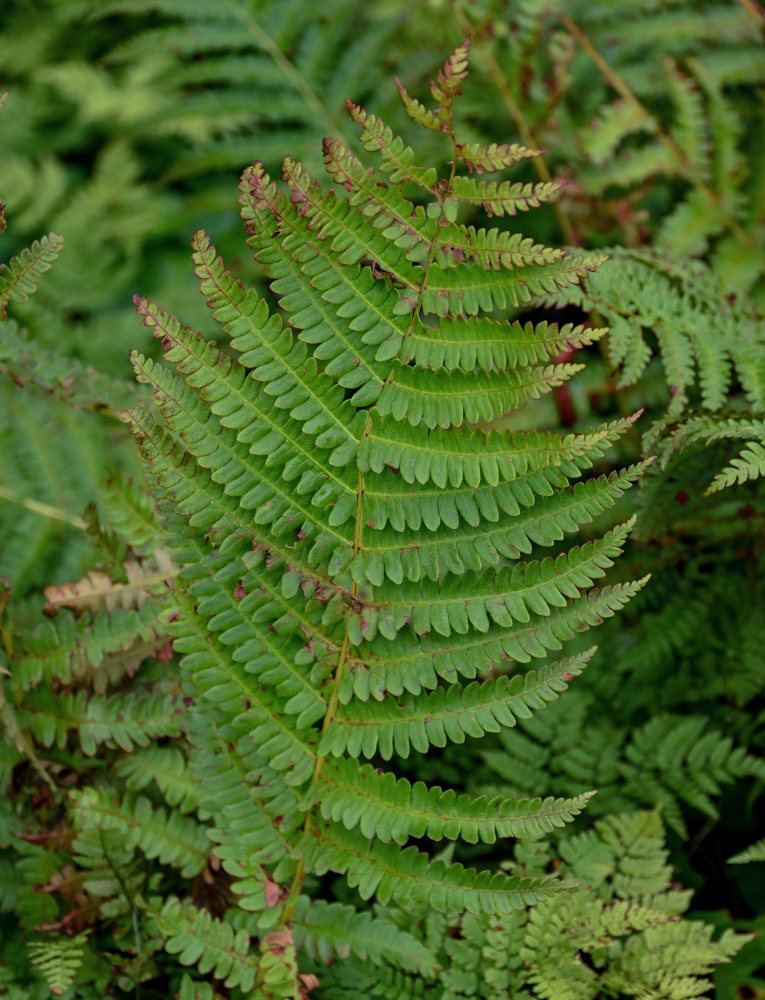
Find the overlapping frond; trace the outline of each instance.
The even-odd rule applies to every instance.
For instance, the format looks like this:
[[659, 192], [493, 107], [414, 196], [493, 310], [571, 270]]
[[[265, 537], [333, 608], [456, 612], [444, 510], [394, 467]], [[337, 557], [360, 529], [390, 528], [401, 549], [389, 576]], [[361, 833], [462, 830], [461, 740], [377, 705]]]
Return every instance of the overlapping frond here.
[[206, 866], [209, 850], [209, 841], [204, 828], [191, 818], [172, 811], [167, 814], [163, 809], [154, 807], [146, 797], [128, 795], [120, 802], [108, 790], [88, 787], [72, 796], [75, 825], [78, 830], [118, 831], [126, 848], [139, 848], [147, 858], [178, 868], [184, 877], [194, 877]]

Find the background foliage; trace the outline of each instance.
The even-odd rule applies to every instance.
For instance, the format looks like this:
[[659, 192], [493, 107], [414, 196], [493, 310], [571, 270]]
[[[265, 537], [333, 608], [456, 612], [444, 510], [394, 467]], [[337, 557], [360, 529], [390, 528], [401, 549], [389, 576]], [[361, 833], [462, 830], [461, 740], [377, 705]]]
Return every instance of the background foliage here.
[[[389, 81], [394, 73], [419, 96], [450, 50], [471, 32], [472, 71], [460, 104], [467, 140], [526, 143], [547, 153], [518, 167], [516, 180], [566, 180], [558, 201], [523, 218], [523, 232], [536, 242], [606, 250], [611, 259], [584, 285], [535, 302], [530, 317], [608, 325], [611, 333], [597, 346], [579, 348], [587, 367], [575, 380], [495, 426], [577, 431], [644, 409], [643, 416], [604, 461], [602, 470], [656, 455], [642, 488], [616, 506], [614, 520], [639, 512], [635, 536], [611, 583], [652, 574], [651, 583], [618, 618], [600, 627], [598, 660], [565, 698], [511, 732], [420, 760], [409, 776], [478, 794], [573, 796], [598, 788], [573, 834], [505, 861], [535, 873], [561, 862], [587, 885], [566, 902], [578, 926], [567, 954], [551, 954], [550, 965], [571, 970], [565, 986], [526, 977], [533, 996], [675, 995], [640, 962], [654, 914], [623, 949], [614, 923], [593, 952], [588, 942], [604, 900], [640, 901], [674, 891], [663, 873], [651, 888], [617, 886], [624, 824], [644, 824], [645, 854], [664, 872], [663, 826], [677, 879], [696, 895], [675, 896], [664, 908], [718, 925], [721, 956], [728, 928], [759, 930], [764, 889], [762, 862], [727, 863], [761, 837], [763, 763], [763, 470], [765, 466], [765, 185], [762, 90], [765, 76], [762, 15], [754, 3], [528, 0], [376, 5], [162, 0], [101, 3], [6, 3], [0, 16], [3, 77], [3, 261], [29, 247], [39, 260], [27, 285], [1, 273], [7, 316], [0, 325], [2, 412], [0, 490], [3, 662], [14, 678], [3, 680], [3, 777], [8, 793], [0, 812], [1, 989], [10, 997], [174, 995], [185, 998], [248, 995], [248, 946], [261, 932], [245, 910], [229, 910], [230, 880], [209, 854], [209, 817], [189, 768], [183, 692], [166, 625], [157, 617], [165, 582], [174, 574], [119, 413], [141, 398], [126, 361], [129, 347], [154, 352], [130, 305], [135, 291], [162, 301], [204, 333], [214, 332], [188, 269], [188, 238], [203, 225], [239, 275], [256, 282], [235, 211], [237, 175], [256, 157], [274, 172], [285, 152], [318, 173], [322, 136], [353, 137], [343, 102], [349, 96], [409, 136]], [[297, 938], [301, 970], [322, 980], [313, 996], [480, 996], [485, 981], [521, 997], [522, 942], [558, 917], [540, 909], [492, 927], [466, 916], [451, 924], [388, 910], [389, 938], [368, 964], [363, 920], [346, 949], [355, 957], [326, 971], [338, 925], [350, 922], [338, 910]], [[760, 938], [715, 973], [719, 996], [765, 996], [765, 959]], [[219, 949], [192, 973], [188, 926]], [[715, 960], [700, 937], [688, 976], [703, 975]], [[477, 843], [464, 858], [498, 860], [491, 846]], [[337, 907], [355, 901], [341, 888]]]

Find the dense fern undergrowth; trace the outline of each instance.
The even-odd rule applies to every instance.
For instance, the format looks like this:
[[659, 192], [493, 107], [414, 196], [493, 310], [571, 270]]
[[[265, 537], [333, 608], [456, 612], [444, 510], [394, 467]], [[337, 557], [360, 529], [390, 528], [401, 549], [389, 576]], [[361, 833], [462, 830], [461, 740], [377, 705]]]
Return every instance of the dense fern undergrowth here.
[[351, 2], [119, 0], [96, 8], [73, 1], [4, 7], [1, 237], [0, 696], [0, 995], [15, 1000], [175, 997], [180, 1000], [431, 997], [435, 1000], [765, 997], [762, 692], [765, 427], [762, 117], [765, 17], [756, 3], [488, 1], [360, 6]]

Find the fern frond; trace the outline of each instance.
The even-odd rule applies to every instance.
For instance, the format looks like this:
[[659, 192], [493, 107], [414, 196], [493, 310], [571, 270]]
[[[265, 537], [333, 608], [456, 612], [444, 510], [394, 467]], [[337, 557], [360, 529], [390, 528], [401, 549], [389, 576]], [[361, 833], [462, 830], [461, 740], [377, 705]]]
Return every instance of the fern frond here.
[[325, 733], [319, 749], [325, 754], [373, 757], [377, 752], [387, 761], [395, 754], [407, 758], [412, 750], [423, 753], [431, 746], [444, 746], [449, 742], [463, 743], [466, 736], [477, 737], [515, 725], [518, 718], [528, 718], [532, 711], [542, 708], [567, 688], [569, 680], [580, 674], [595, 651], [594, 647], [589, 651], [525, 674], [472, 683], [466, 687], [456, 684], [449, 688], [437, 688], [434, 692], [417, 696], [402, 704], [389, 700], [352, 703], [338, 712], [331, 726]]
[[183, 877], [194, 877], [206, 866], [209, 849], [209, 843], [205, 830], [189, 817], [155, 808], [145, 797], [126, 796], [120, 803], [108, 790], [89, 787], [71, 795], [76, 829], [86, 832], [92, 830], [116, 831], [121, 834], [126, 848], [140, 848], [147, 858], [178, 868]]
[[398, 928], [391, 922], [375, 917], [368, 911], [357, 911], [345, 904], [309, 899], [303, 895], [298, 902], [292, 926], [296, 942], [310, 957], [318, 959], [325, 965], [329, 965], [333, 957], [344, 959], [352, 954], [364, 961], [369, 961], [378, 966], [392, 965], [405, 971], [432, 976], [436, 967], [435, 956], [411, 934]]
[[734, 485], [765, 476], [765, 444], [754, 441], [748, 444], [741, 452], [739, 456], [731, 460], [730, 465], [717, 474], [708, 488], [705, 495], [709, 495]]
[[180, 734], [182, 712], [175, 697], [156, 695], [144, 697], [138, 695], [119, 695], [108, 698], [98, 695], [88, 698], [88, 693], [82, 689], [77, 694], [63, 693], [57, 697], [45, 686], [27, 693], [20, 717], [43, 746], [65, 746], [69, 731], [76, 730], [83, 752], [88, 756], [95, 755], [100, 744], [130, 752], [136, 746], [147, 746], [152, 738], [176, 736]]
[[136, 856], [135, 848], [126, 846], [122, 833], [118, 830], [93, 827], [79, 831], [72, 843], [72, 858], [77, 868], [82, 887], [98, 904], [100, 914], [106, 918], [118, 916], [130, 911], [143, 886], [145, 874]]
[[[453, 53], [433, 86], [434, 112], [403, 95], [405, 106], [426, 129], [438, 121], [454, 145], [451, 180], [442, 179], [378, 118], [349, 104], [365, 148], [378, 154], [378, 167], [369, 171], [338, 142], [324, 142], [326, 168], [339, 189], [325, 194], [296, 160], [284, 161], [281, 189], [258, 162], [242, 174], [240, 204], [251, 247], [281, 312], [230, 275], [204, 232], [193, 237], [193, 258], [203, 297], [228, 341], [224, 347], [206, 340], [161, 308], [137, 297], [137, 311], [163, 344], [162, 364], [132, 354], [136, 375], [153, 389], [153, 402], [129, 415], [178, 572], [172, 583], [172, 606], [163, 617], [182, 661], [183, 686], [196, 707], [189, 718], [190, 772], [198, 783], [198, 810], [212, 820], [209, 835], [240, 904], [262, 933], [262, 963], [287, 954], [306, 876], [335, 872], [367, 898], [490, 914], [507, 913], [559, 890], [555, 880], [474, 871], [406, 846], [409, 837], [484, 842], [557, 830], [585, 807], [587, 795], [476, 799], [374, 772], [354, 758], [399, 757], [513, 727], [558, 697], [589, 660], [592, 650], [513, 676], [500, 673], [503, 661], [541, 658], [618, 610], [646, 581], [592, 589], [621, 551], [632, 521], [550, 558], [521, 557], [554, 544], [613, 505], [643, 466], [573, 484], [630, 428], [633, 417], [582, 434], [487, 433], [473, 425], [504, 415], [568, 380], [581, 366], [558, 361], [559, 353], [592, 344], [604, 331], [521, 322], [506, 309], [579, 281], [597, 267], [600, 259], [552, 251], [521, 236], [456, 224], [460, 199], [507, 215], [553, 197], [557, 184], [530, 189], [523, 183], [479, 181], [456, 172], [460, 164], [476, 172], [527, 156], [526, 149], [460, 147], [453, 133], [452, 104], [466, 69], [467, 43]], [[408, 200], [412, 183], [426, 206]], [[290, 984], [290, 960], [277, 967]]]
[[483, 145], [476, 143], [467, 143], [458, 145], [458, 155], [470, 171], [474, 170], [478, 173], [503, 171], [511, 168], [521, 161], [541, 155], [541, 151], [531, 149], [515, 144], [503, 144], [491, 143], [487, 145]]
[[31, 294], [36, 291], [38, 277], [49, 269], [63, 248], [63, 238], [55, 233], [51, 233], [22, 251], [20, 255], [12, 258], [8, 264], [0, 263], [0, 312], [4, 319], [6, 306], [9, 301], [20, 303], [26, 302]]
[[374, 895], [383, 903], [392, 899], [401, 904], [426, 904], [440, 910], [466, 910], [471, 913], [504, 913], [544, 899], [547, 890], [555, 891], [554, 881], [548, 878], [526, 879], [470, 870], [457, 863], [447, 864], [442, 861], [433, 861], [413, 846], [401, 851], [397, 845], [380, 843], [365, 844], [340, 827], [321, 821], [312, 831], [306, 849], [309, 868], [320, 875], [330, 870], [344, 874], [349, 884], [357, 888], [361, 897], [366, 899]]
[[91, 681], [97, 694], [104, 694], [109, 683], [114, 683], [126, 674], [133, 675], [142, 662], [158, 654], [167, 640], [157, 621], [157, 610], [150, 602], [144, 602], [139, 610], [123, 609], [75, 618], [67, 612], [59, 614], [54, 621], [45, 621], [32, 630], [21, 632], [14, 636], [14, 653], [11, 673], [13, 686], [24, 691], [43, 682], [51, 686], [55, 680], [64, 683]]
[[403, 631], [392, 641], [379, 641], [359, 647], [358, 655], [349, 657], [350, 676], [343, 679], [340, 688], [340, 703], [346, 705], [354, 696], [364, 702], [371, 696], [381, 699], [388, 693], [399, 695], [406, 691], [418, 696], [422, 690], [438, 687], [438, 677], [452, 683], [457, 677], [474, 678], [488, 673], [510, 660], [525, 664], [535, 657], [546, 657], [550, 650], [560, 650], [563, 642], [601, 623], [623, 607], [648, 582], [646, 578], [631, 584], [607, 587], [583, 596], [563, 610], [552, 610], [549, 616], [533, 615], [525, 627], [507, 630], [492, 625], [486, 634], [452, 635], [447, 640], [433, 634], [419, 639]]
[[109, 574], [99, 571], [91, 571], [81, 580], [74, 583], [51, 585], [45, 588], [44, 594], [47, 599], [46, 612], [50, 614], [64, 607], [75, 611], [94, 610], [139, 609], [155, 592], [175, 576], [177, 570], [166, 552], [158, 550], [151, 559], [143, 562], [129, 561], [124, 564], [125, 583], [114, 581]]
[[[411, 626], [417, 634], [424, 637], [433, 631], [447, 638], [453, 633], [466, 634], [473, 628], [486, 633], [492, 622], [506, 629], [529, 621], [531, 613], [548, 616], [552, 607], [564, 607], [568, 599], [577, 597], [612, 565], [634, 524], [633, 520], [609, 533], [597, 542], [588, 542], [556, 557], [532, 562], [518, 562], [513, 566], [487, 570], [480, 574], [454, 574], [453, 579], [440, 583], [426, 579], [417, 584], [402, 582], [397, 597], [368, 603], [359, 617], [350, 619], [349, 627], [355, 638], [371, 641], [379, 631], [386, 639], [393, 639], [402, 628]], [[434, 531], [440, 528], [443, 508], [433, 504], [431, 510], [423, 506], [423, 514], [432, 520], [427, 527]], [[466, 586], [471, 595], [467, 600], [464, 595]], [[448, 526], [455, 527], [456, 515]], [[447, 517], [451, 518], [452, 512], [446, 507]]]
[[51, 992], [57, 996], [66, 992], [74, 981], [78, 970], [82, 964], [88, 933], [83, 933], [71, 938], [60, 936], [53, 940], [39, 941], [30, 941], [27, 945], [27, 953], [31, 962], [43, 976]]
[[340, 822], [349, 830], [358, 824], [364, 836], [375, 836], [382, 841], [404, 845], [410, 837], [427, 836], [430, 840], [462, 839], [470, 843], [494, 843], [501, 837], [537, 836], [569, 823], [584, 808], [592, 793], [586, 793], [573, 799], [536, 799], [532, 800], [471, 798], [417, 782], [412, 785], [404, 778], [396, 779], [392, 773], [382, 773], [368, 765], [358, 767], [346, 758], [325, 762], [318, 791], [320, 810], [325, 819]]
[[115, 773], [126, 779], [126, 787], [131, 791], [141, 791], [152, 781], [156, 784], [168, 805], [176, 807], [183, 813], [198, 810], [200, 793], [198, 788], [188, 770], [186, 759], [178, 747], [151, 744], [145, 748], [137, 750], [118, 761], [115, 767]]
[[202, 974], [211, 973], [229, 988], [238, 988], [250, 993], [254, 988], [260, 972], [260, 962], [258, 956], [251, 953], [249, 934], [244, 930], [235, 932], [230, 925], [213, 917], [205, 911], [171, 897], [167, 900], [159, 911], [149, 910], [159, 932], [165, 939], [165, 948], [170, 954], [178, 955], [178, 961], [185, 966], [195, 965]]
[[765, 839], [759, 841], [742, 851], [732, 856], [728, 859], [728, 863], [735, 864], [744, 864], [765, 861]]
[[467, 177], [456, 178], [451, 195], [455, 200], [481, 207], [490, 217], [514, 216], [519, 212], [525, 212], [555, 198], [563, 186], [561, 182], [545, 182], [537, 183], [480, 181]]
[[151, 499], [139, 485], [115, 472], [100, 493], [98, 506], [100, 516], [105, 524], [130, 546], [136, 554], [143, 557], [155, 553], [162, 545], [164, 538], [153, 508]]
[[78, 360], [49, 349], [17, 328], [14, 322], [9, 321], [0, 324], [0, 370], [20, 386], [32, 385], [61, 400], [71, 407], [95, 410], [112, 415], [136, 403], [136, 388]]

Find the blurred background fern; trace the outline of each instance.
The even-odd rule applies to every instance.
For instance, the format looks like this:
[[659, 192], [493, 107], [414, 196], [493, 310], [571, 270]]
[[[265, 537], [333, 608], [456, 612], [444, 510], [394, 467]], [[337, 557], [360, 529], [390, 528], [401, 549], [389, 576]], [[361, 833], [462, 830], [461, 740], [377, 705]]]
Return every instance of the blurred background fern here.
[[[64, 238], [55, 266], [35, 278], [37, 293], [9, 293], [0, 326], [0, 575], [11, 587], [0, 599], [4, 621], [15, 637], [16, 687], [2, 682], [10, 706], [0, 768], [10, 796], [0, 815], [0, 900], [5, 940], [0, 983], [15, 998], [48, 996], [45, 983], [100, 998], [113, 971], [98, 951], [119, 955], [120, 990], [132, 990], [155, 971], [154, 958], [135, 958], [133, 893], [170, 891], [214, 910], [228, 889], [200, 863], [198, 818], [184, 823], [187, 851], [161, 867], [161, 844], [123, 836], [142, 809], [162, 810], [156, 829], [169, 829], [194, 810], [172, 662], [153, 602], [120, 607], [62, 607], [53, 622], [42, 619], [43, 587], [82, 579], [97, 566], [129, 591], [129, 564], [151, 566], [161, 544], [119, 413], [135, 400], [127, 349], [154, 350], [131, 305], [135, 291], [167, 303], [205, 331], [209, 320], [188, 269], [188, 239], [204, 226], [236, 271], [253, 281], [236, 210], [237, 175], [257, 156], [273, 173], [286, 152], [319, 174], [324, 135], [347, 136], [344, 99], [363, 103], [406, 136], [407, 123], [385, 82], [395, 73], [415, 94], [467, 32], [473, 36], [472, 75], [463, 100], [466, 139], [541, 146], [546, 154], [519, 167], [518, 180], [566, 179], [561, 199], [535, 213], [529, 234], [536, 242], [606, 248], [613, 258], [584, 289], [534, 303], [533, 317], [611, 326], [571, 386], [528, 407], [510, 426], [582, 429], [643, 408], [644, 416], [597, 472], [648, 454], [658, 456], [640, 494], [637, 536], [622, 564], [625, 580], [651, 571], [653, 581], [619, 620], [601, 627], [599, 661], [565, 703], [472, 757], [466, 748], [425, 763], [416, 778], [444, 778], [467, 790], [522, 794], [527, 786], [561, 796], [601, 788], [579, 827], [609, 814], [662, 805], [671, 859], [707, 917], [720, 926], [753, 927], [765, 893], [765, 866], [725, 864], [761, 836], [763, 771], [765, 571], [765, 324], [765, 26], [757, 4], [700, 0], [446, 0], [310, 3], [305, 0], [6, 0], [0, 11], [0, 90], [10, 91], [0, 121], [5, 262], [50, 230]], [[762, 942], [753, 942], [717, 974], [719, 996], [765, 997]], [[82, 810], [66, 819], [41, 774], [80, 783]], [[26, 936], [42, 925], [55, 928], [57, 947], [21, 953], [19, 922]], [[444, 996], [471, 995], [454, 984], [469, 956], [450, 944], [455, 975], [443, 977]], [[175, 977], [182, 998], [218, 996], [206, 983]], [[358, 996], [381, 994], [358, 964]], [[111, 803], [120, 819], [93, 825], [86, 820]], [[390, 970], [389, 996], [405, 988]], [[485, 945], [486, 928], [464, 927]]]

